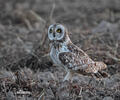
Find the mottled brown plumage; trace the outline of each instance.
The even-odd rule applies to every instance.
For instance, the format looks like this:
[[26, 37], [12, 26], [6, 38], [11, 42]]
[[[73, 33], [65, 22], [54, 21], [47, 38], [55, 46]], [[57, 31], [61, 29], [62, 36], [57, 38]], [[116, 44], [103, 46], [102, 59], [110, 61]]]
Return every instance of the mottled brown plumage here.
[[[107, 68], [106, 64], [105, 64], [102, 62], [96, 62], [91, 59], [85, 52], [71, 42], [70, 38], [69, 38], [67, 29], [62, 25], [60, 24], [53, 24], [52, 26], [51, 24], [48, 30], [48, 35], [49, 39], [51, 42], [51, 49], [50, 56], [53, 61], [55, 64], [64, 68], [65, 68], [68, 73], [64, 79], [65, 80], [69, 80], [69, 79], [71, 76], [71, 71], [72, 73], [75, 72], [79, 72], [81, 74], [86, 75], [95, 74], [96, 77], [99, 77], [99, 75], [103, 75], [105, 76], [105, 73], [99, 72], [102, 70], [106, 68]], [[99, 74], [98, 76], [97, 74], [98, 72]]]

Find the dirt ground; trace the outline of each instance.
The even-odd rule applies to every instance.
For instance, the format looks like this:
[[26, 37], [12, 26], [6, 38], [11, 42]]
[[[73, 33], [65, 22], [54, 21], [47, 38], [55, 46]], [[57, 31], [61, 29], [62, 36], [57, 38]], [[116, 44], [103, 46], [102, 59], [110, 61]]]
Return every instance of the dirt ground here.
[[[120, 0], [54, 0], [0, 0], [0, 100], [120, 100]], [[110, 77], [104, 78], [102, 80], [98, 80], [92, 77], [88, 76], [84, 76], [77, 74], [73, 76], [72, 81], [67, 81], [63, 82], [63, 79], [66, 73], [64, 69], [53, 65], [52, 61], [47, 55], [49, 52], [49, 42], [47, 38], [47, 29], [49, 25], [56, 22], [63, 24], [67, 27], [70, 32], [70, 37], [74, 44], [75, 44], [85, 51], [93, 60], [98, 61], [102, 61], [106, 63], [108, 67], [105, 71], [109, 73]]]

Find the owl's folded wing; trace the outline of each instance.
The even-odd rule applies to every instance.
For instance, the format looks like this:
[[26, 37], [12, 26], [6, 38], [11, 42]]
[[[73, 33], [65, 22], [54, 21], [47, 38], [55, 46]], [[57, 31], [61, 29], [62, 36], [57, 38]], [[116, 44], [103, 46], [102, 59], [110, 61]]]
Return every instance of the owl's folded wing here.
[[91, 63], [92, 61], [87, 55], [81, 56], [75, 53], [71, 52], [64, 52], [59, 54], [59, 59], [63, 65], [69, 69], [76, 70], [81, 70], [79, 69], [83, 70], [87, 68], [88, 66], [88, 62]]
[[[87, 55], [83, 56], [79, 56], [71, 52], [64, 52], [59, 54], [59, 59], [63, 65], [63, 66], [68, 67], [66, 68], [73, 70], [71, 71], [76, 71], [81, 74], [89, 76], [93, 75], [97, 78], [104, 78], [110, 76], [108, 74], [103, 71], [99, 71], [96, 73], [94, 73], [94, 68], [92, 66], [95, 64]], [[93, 74], [91, 70], [91, 72], [89, 72], [85, 71], [90, 68], [90, 69], [93, 68], [92, 70], [93, 70]], [[97, 67], [96, 65], [95, 67]]]

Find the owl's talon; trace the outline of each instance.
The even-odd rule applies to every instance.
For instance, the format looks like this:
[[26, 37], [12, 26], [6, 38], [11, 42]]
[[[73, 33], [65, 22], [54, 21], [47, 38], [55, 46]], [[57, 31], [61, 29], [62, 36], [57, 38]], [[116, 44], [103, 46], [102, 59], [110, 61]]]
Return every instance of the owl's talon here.
[[54, 64], [51, 66], [55, 67], [58, 65]]

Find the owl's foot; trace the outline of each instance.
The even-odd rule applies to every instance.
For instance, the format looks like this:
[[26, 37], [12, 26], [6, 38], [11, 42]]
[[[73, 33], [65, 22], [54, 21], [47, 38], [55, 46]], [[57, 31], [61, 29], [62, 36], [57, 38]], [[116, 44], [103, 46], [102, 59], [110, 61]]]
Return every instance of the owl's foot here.
[[56, 64], [51, 65], [54, 67], [55, 67], [59, 66]]
[[67, 80], [68, 82], [72, 76], [71, 72], [67, 72], [66, 76], [64, 78], [63, 82]]

